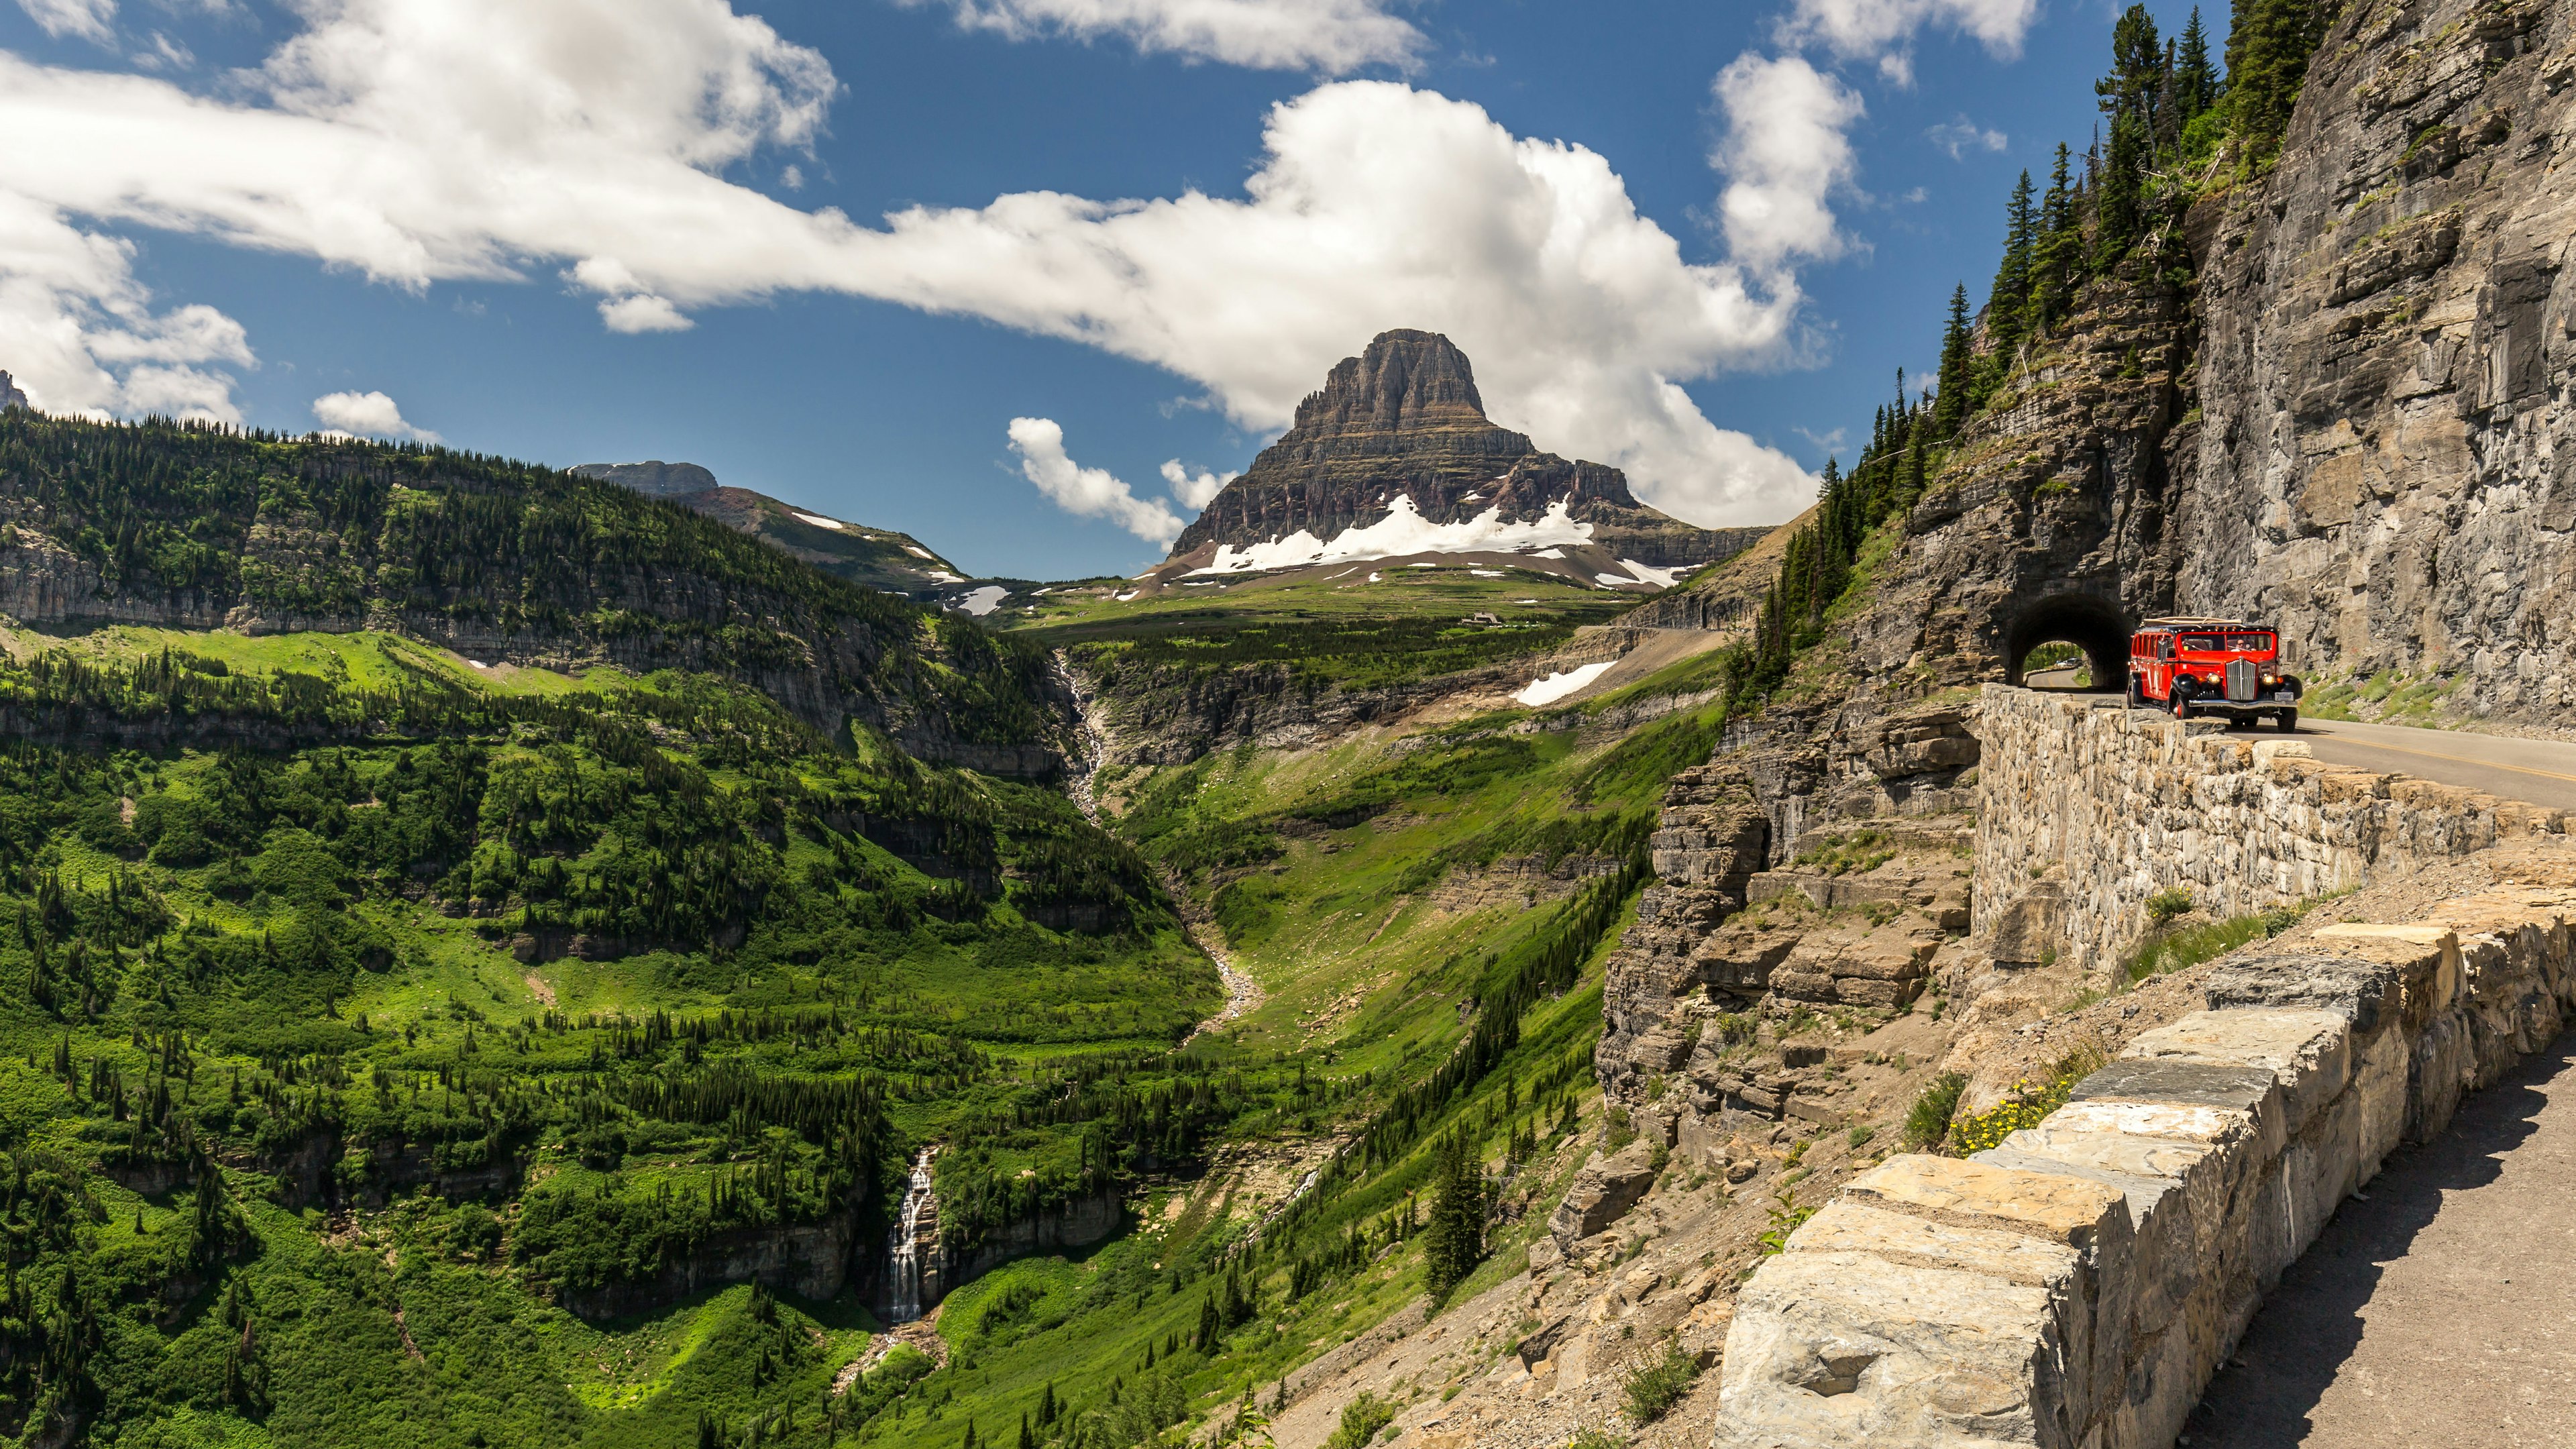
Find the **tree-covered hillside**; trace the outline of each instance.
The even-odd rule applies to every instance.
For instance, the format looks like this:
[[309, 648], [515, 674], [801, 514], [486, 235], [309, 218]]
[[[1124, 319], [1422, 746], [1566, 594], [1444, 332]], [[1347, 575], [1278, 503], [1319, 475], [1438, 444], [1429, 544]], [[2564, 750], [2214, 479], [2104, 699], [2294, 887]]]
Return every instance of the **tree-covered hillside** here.
[[[0, 670], [0, 690], [17, 710], [76, 707], [114, 718], [350, 721], [349, 744], [105, 751], [17, 741], [0, 754], [0, 1213], [10, 1246], [0, 1305], [0, 1432], [105, 1443], [499, 1444], [695, 1442], [699, 1422], [794, 1414], [817, 1429], [825, 1384], [860, 1348], [870, 1264], [912, 1151], [942, 1141], [946, 1232], [961, 1246], [1190, 1154], [1202, 1067], [1168, 1049], [1216, 997], [1208, 964], [1184, 946], [1142, 862], [1050, 791], [916, 763], [871, 734], [842, 750], [743, 686], [675, 672], [542, 689], [441, 683], [370, 692], [304, 669], [266, 671], [175, 648], [115, 653], [92, 641]], [[744, 1253], [781, 1264], [803, 1307], [733, 1288]], [[402, 646], [205, 636], [233, 655]]]
[[1005, 769], [1042, 770], [1063, 725], [1041, 652], [1002, 641], [957, 619], [821, 572], [691, 509], [591, 479], [484, 455], [325, 437], [293, 439], [190, 424], [105, 425], [11, 409], [0, 414], [0, 565], [13, 575], [0, 606], [24, 623], [70, 625], [114, 621], [257, 630], [391, 628], [477, 657], [567, 667], [612, 662], [639, 673], [673, 667], [749, 681], [826, 733], [854, 720], [886, 730], [918, 753]]

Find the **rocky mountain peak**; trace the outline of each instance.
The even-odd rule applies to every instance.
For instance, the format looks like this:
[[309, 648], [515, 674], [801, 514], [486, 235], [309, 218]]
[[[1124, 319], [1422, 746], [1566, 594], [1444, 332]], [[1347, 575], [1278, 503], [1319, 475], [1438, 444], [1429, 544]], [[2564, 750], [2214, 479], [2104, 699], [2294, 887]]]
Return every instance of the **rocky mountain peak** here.
[[15, 407], [32, 409], [32, 403], [27, 394], [16, 386], [10, 373], [0, 369], [0, 410]]
[[1485, 416], [1468, 357], [1443, 335], [1399, 328], [1379, 334], [1358, 358], [1346, 358], [1332, 369], [1323, 388], [1301, 401], [1292, 433], [1329, 434], [1417, 431], [1447, 427], [1494, 429]]
[[[1398, 328], [1378, 334], [1361, 354], [1334, 365], [1323, 388], [1301, 401], [1294, 425], [1221, 492], [1177, 541], [1169, 563], [1203, 567], [1226, 545], [1238, 550], [1310, 536], [1320, 559], [1335, 539], [1409, 513], [1387, 528], [1391, 540], [1435, 552], [1510, 550], [1509, 542], [1598, 545], [1611, 556], [1661, 568], [1690, 567], [1725, 557], [1747, 545], [1760, 530], [1701, 530], [1639, 504], [1618, 469], [1557, 457], [1487, 418], [1467, 354], [1440, 333]], [[1288, 548], [1276, 566], [1288, 566], [1299, 548]], [[1527, 527], [1545, 522], [1546, 537]]]

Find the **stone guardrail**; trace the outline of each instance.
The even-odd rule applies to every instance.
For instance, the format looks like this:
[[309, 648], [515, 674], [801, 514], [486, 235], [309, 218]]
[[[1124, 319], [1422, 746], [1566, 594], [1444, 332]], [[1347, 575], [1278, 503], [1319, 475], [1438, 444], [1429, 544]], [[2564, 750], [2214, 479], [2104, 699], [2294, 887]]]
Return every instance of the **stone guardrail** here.
[[2215, 917], [2255, 913], [2470, 855], [2507, 838], [2565, 832], [2563, 812], [2405, 776], [2325, 764], [2292, 737], [2228, 733], [2223, 721], [2175, 721], [2161, 712], [2126, 709], [2117, 696], [2073, 696], [1989, 684], [1982, 691], [1977, 732], [1982, 742], [1973, 929], [2000, 965], [2030, 965], [2061, 956], [2081, 970], [2105, 970], [2140, 938], [2148, 898], [2175, 887], [2189, 891], [2195, 905]]
[[1740, 1293], [1724, 1353], [1719, 1449], [1984, 1449], [2164, 1449], [2283, 1271], [2396, 1145], [2437, 1136], [2461, 1099], [2551, 1040], [2576, 1007], [2576, 855], [2533, 850], [2499, 870], [2508, 884], [2442, 904], [2408, 925], [2328, 925], [2296, 951], [2224, 958], [2205, 981], [2206, 1010], [2137, 1037], [2045, 1120], [1968, 1159], [1900, 1155], [1856, 1178], [1759, 1268]]

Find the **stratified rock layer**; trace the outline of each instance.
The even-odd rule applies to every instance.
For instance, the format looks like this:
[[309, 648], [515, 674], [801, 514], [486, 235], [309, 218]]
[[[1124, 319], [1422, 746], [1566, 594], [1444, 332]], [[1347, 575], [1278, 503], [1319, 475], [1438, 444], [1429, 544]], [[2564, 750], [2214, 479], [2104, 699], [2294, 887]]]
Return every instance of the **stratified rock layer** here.
[[1294, 425], [1213, 500], [1173, 547], [1174, 560], [1224, 544], [1247, 546], [1306, 532], [1324, 541], [1385, 519], [1400, 496], [1431, 524], [1460, 523], [1499, 507], [1503, 521], [1535, 521], [1561, 502], [1574, 522], [1593, 525], [1592, 543], [1621, 558], [1657, 567], [1694, 566], [1728, 557], [1758, 540], [1768, 528], [1700, 530], [1638, 503], [1619, 470], [1540, 452], [1527, 437], [1488, 420], [1466, 356], [1443, 335], [1399, 329], [1378, 335], [1360, 357], [1345, 359], [1332, 370], [1323, 389], [1301, 402]]
[[2175, 601], [2189, 609], [2251, 614], [2278, 625], [2303, 668], [2440, 677], [2450, 710], [2551, 724], [2576, 696], [2576, 414], [2563, 405], [2576, 370], [2576, 272], [2563, 267], [2576, 225], [2576, 5], [2528, 0], [2438, 0], [2434, 3], [2348, 7], [2312, 63], [2276, 172], [2194, 224], [2204, 263], [2200, 397], [2207, 421], [2173, 453], [2179, 499]]

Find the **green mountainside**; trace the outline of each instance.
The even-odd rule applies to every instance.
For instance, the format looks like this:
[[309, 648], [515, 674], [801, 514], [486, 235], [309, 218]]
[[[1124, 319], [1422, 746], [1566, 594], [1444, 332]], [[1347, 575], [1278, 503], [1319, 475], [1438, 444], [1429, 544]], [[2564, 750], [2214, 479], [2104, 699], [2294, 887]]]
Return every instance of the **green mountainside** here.
[[606, 664], [637, 673], [676, 667], [753, 684], [827, 735], [855, 722], [886, 731], [913, 753], [1027, 774], [1049, 769], [1063, 724], [1042, 655], [907, 602], [812, 569], [689, 509], [597, 481], [476, 454], [316, 438], [291, 440], [191, 425], [104, 426], [12, 409], [0, 417], [0, 612], [41, 629], [118, 622], [251, 632], [384, 630], [447, 646], [474, 660], [577, 669]]

